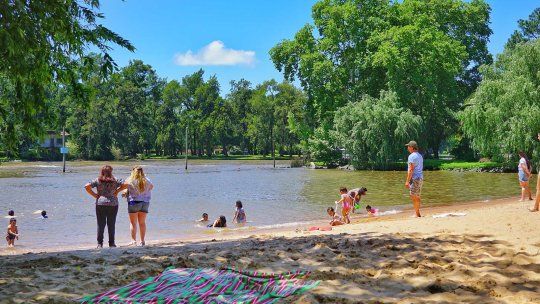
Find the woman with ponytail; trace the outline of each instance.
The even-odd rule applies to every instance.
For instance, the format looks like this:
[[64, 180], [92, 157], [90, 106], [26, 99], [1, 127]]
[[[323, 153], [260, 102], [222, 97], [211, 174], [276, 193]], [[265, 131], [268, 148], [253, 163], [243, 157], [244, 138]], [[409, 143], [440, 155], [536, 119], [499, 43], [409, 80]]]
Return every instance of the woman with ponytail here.
[[149, 208], [151, 196], [151, 192], [153, 188], [153, 184], [147, 179], [141, 166], [137, 166], [132, 169], [130, 177], [126, 180], [125, 185], [127, 189], [128, 210], [130, 222], [130, 229], [132, 241], [131, 245], [137, 245], [136, 235], [137, 237], [137, 225], [139, 226], [140, 236], [140, 245], [145, 246], [146, 222], [146, 218]]

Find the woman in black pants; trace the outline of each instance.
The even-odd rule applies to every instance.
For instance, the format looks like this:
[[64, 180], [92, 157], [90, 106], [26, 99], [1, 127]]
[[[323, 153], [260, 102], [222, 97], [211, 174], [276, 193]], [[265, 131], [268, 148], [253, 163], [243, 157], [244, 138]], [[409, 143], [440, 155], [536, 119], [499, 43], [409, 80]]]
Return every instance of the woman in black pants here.
[[[98, 224], [97, 235], [98, 248], [103, 248], [104, 230], [106, 225], [108, 229], [109, 241], [109, 247], [116, 247], [115, 242], [115, 225], [118, 208], [118, 201], [117, 197], [118, 193], [126, 188], [121, 179], [116, 179], [112, 174], [113, 169], [108, 164], [102, 167], [100, 176], [96, 179], [85, 185], [85, 188], [88, 193], [95, 198], [97, 223]], [[97, 192], [94, 192], [93, 188], [96, 188]]]

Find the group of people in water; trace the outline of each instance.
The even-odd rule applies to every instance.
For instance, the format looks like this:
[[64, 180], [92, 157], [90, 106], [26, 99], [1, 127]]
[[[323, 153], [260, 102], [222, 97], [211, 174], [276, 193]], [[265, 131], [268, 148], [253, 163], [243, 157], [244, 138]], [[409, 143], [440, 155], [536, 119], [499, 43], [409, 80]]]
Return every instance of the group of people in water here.
[[[135, 166], [132, 170], [130, 176], [125, 180], [115, 178], [112, 173], [113, 169], [110, 165], [106, 165], [101, 168], [100, 175], [95, 179], [85, 185], [86, 192], [95, 199], [95, 209], [97, 221], [97, 237], [98, 249], [103, 247], [105, 229], [107, 226], [109, 247], [116, 247], [115, 238], [115, 226], [119, 207], [118, 196], [120, 192], [126, 198], [130, 223], [131, 245], [145, 246], [146, 226], [146, 217], [149, 211], [151, 196], [154, 185], [146, 176], [141, 166]], [[407, 175], [405, 186], [409, 191], [416, 217], [420, 217], [421, 191], [423, 183], [423, 157], [418, 151], [418, 146], [415, 141], [411, 141], [405, 145], [409, 153]], [[360, 201], [367, 193], [367, 188], [361, 187], [350, 190], [342, 186], [339, 190], [340, 198], [335, 203], [335, 207], [327, 207], [327, 214], [331, 217], [330, 224], [332, 226], [347, 224], [351, 222], [350, 215], [360, 209]], [[529, 201], [533, 199], [529, 184], [529, 180], [532, 174], [530, 161], [524, 152], [519, 152], [520, 160], [518, 166], [518, 176], [521, 189], [521, 202], [528, 196]], [[6, 237], [9, 247], [13, 247], [16, 239], [18, 240], [19, 234], [16, 218], [13, 209], [8, 212], [9, 224]], [[236, 208], [233, 219], [233, 223], [242, 224], [248, 221], [241, 201], [236, 201]], [[221, 215], [206, 227], [220, 228], [227, 227], [227, 221], [225, 215]], [[364, 208], [369, 216], [377, 215], [379, 210], [368, 205]], [[206, 223], [210, 221], [207, 213], [203, 213], [201, 219], [197, 222]], [[41, 217], [44, 219], [48, 217], [46, 211], [41, 211]], [[535, 207], [530, 211], [538, 211], [538, 198]], [[137, 232], [139, 232], [140, 242], [137, 242]], [[540, 132], [537, 137], [540, 141]]]

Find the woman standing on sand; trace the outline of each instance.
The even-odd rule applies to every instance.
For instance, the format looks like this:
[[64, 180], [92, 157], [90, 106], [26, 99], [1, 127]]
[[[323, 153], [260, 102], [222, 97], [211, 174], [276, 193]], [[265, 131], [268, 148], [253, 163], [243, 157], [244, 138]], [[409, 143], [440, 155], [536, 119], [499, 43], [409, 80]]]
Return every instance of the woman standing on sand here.
[[520, 151], [519, 153], [520, 159], [518, 166], [518, 175], [519, 181], [521, 188], [521, 197], [520, 201], [524, 201], [527, 194], [530, 200], [532, 200], [532, 196], [531, 191], [529, 185], [529, 179], [532, 174], [531, 171], [531, 165], [529, 160], [524, 152]]
[[[98, 249], [103, 247], [104, 233], [105, 225], [108, 229], [109, 243], [109, 247], [116, 247], [115, 240], [115, 225], [118, 208], [118, 201], [117, 196], [119, 192], [125, 189], [125, 187], [122, 180], [117, 179], [112, 175], [113, 167], [106, 165], [101, 168], [100, 176], [96, 179], [85, 185], [85, 189], [91, 196], [95, 198], [97, 223], [98, 227], [97, 232]], [[93, 188], [96, 188], [97, 192], [94, 192]]]
[[130, 177], [126, 180], [125, 187], [127, 187], [128, 209], [130, 224], [130, 229], [132, 241], [129, 245], [136, 245], [137, 225], [139, 226], [141, 246], [145, 246], [146, 222], [146, 218], [149, 208], [151, 196], [151, 192], [153, 188], [153, 184], [147, 179], [141, 166], [135, 166], [132, 170]]

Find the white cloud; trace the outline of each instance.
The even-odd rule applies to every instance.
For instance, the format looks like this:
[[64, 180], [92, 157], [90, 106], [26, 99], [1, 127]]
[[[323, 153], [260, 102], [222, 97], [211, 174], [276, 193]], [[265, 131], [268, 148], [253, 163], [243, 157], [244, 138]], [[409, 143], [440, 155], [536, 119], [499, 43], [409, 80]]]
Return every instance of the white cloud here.
[[195, 53], [190, 50], [185, 53], [176, 54], [174, 60], [177, 65], [184, 66], [196, 66], [200, 65], [204, 66], [215, 65], [225, 65], [229, 66], [236, 65], [253, 65], [255, 61], [255, 52], [253, 51], [237, 50], [226, 48], [222, 41], [216, 40], [205, 46]]

